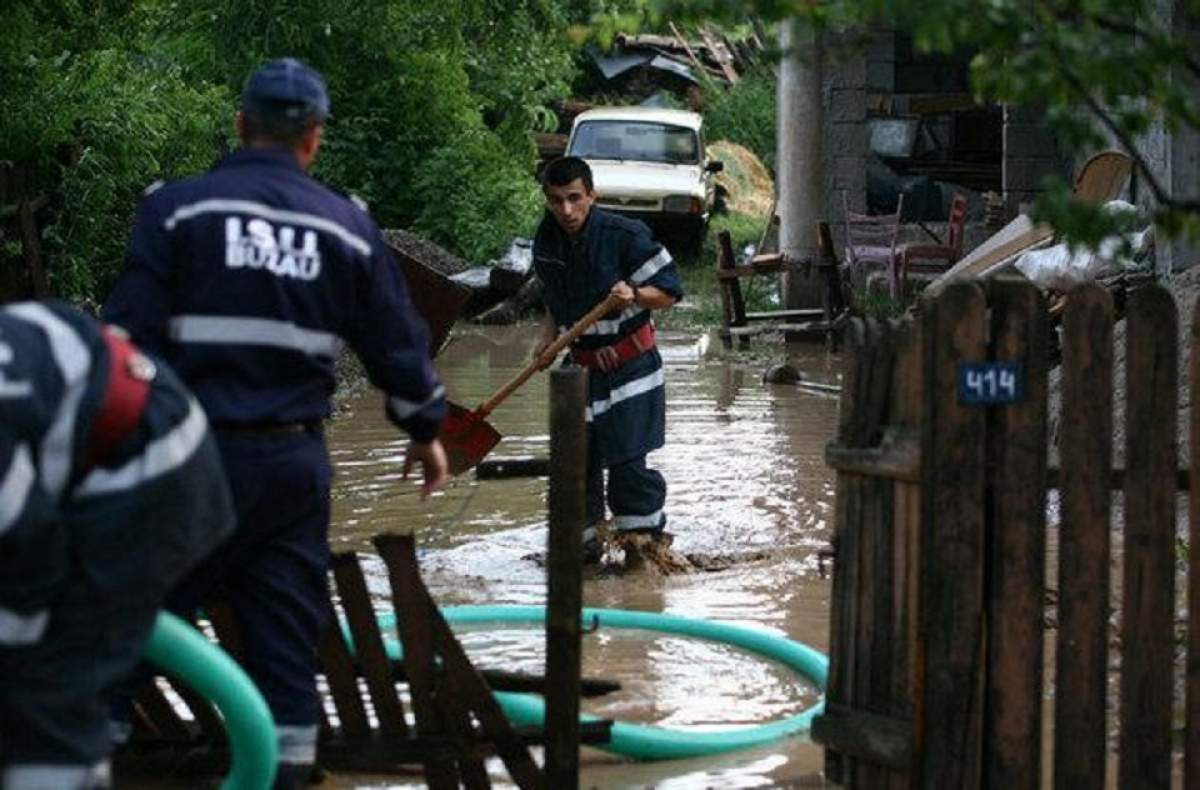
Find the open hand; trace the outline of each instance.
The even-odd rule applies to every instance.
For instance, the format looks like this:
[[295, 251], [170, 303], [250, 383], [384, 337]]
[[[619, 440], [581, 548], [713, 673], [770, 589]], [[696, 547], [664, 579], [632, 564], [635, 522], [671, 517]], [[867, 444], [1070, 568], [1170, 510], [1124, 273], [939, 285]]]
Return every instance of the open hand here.
[[444, 449], [437, 438], [427, 443], [410, 442], [406, 449], [402, 478], [406, 480], [410, 472], [416, 463], [420, 462], [423, 474], [423, 483], [421, 489], [421, 500], [425, 499], [444, 486], [448, 476], [448, 465]]

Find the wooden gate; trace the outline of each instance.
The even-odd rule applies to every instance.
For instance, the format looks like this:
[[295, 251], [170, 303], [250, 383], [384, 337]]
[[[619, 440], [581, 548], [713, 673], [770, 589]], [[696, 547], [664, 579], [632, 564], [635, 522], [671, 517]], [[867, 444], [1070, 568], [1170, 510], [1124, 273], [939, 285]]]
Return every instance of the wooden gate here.
[[[1189, 589], [1186, 677], [1176, 678], [1176, 503], [1190, 483], [1190, 578], [1200, 578], [1200, 484], [1177, 466], [1177, 319], [1173, 298], [1158, 285], [1132, 292], [1125, 313], [1125, 463], [1113, 464], [1113, 304], [1105, 290], [1091, 285], [1068, 295], [1061, 322], [1061, 413], [1056, 466], [1048, 465], [1047, 388], [1051, 354], [1047, 308], [1038, 292], [1025, 282], [954, 284], [922, 305], [919, 317], [888, 325], [855, 319], [848, 329], [839, 433], [827, 451], [827, 462], [838, 471], [830, 671], [826, 714], [814, 723], [814, 738], [825, 745], [829, 778], [852, 787], [1103, 787], [1108, 763], [1117, 764], [1109, 781], [1122, 788], [1168, 788], [1182, 761], [1186, 786], [1200, 787], [1200, 590]], [[1200, 409], [1191, 413], [1190, 467], [1195, 465], [1200, 438]], [[1047, 577], [1047, 538], [1056, 549], [1057, 604]], [[1191, 392], [1200, 392], [1200, 360], [1192, 353]], [[1119, 666], [1115, 701], [1108, 703], [1110, 666]], [[1173, 753], [1173, 727], [1178, 720], [1186, 733]], [[1057, 628], [1047, 629], [1048, 599], [1057, 611]], [[1057, 513], [1057, 526], [1047, 530], [1048, 505]], [[1190, 335], [1200, 340], [1200, 313]], [[1119, 506], [1118, 527], [1109, 526]]]

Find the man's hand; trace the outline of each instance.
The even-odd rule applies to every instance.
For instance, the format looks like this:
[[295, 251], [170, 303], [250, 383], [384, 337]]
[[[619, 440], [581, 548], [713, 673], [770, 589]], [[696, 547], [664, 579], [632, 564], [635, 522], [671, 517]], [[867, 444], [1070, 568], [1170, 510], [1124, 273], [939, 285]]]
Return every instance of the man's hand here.
[[424, 480], [421, 490], [421, 500], [427, 499], [432, 493], [443, 487], [447, 479], [448, 469], [446, 456], [439, 439], [435, 439], [427, 443], [410, 442], [406, 449], [405, 459], [403, 468], [402, 479], [406, 479], [416, 462], [421, 462]]
[[619, 281], [610, 289], [610, 294], [620, 299], [624, 308], [636, 302], [637, 291], [626, 281]]

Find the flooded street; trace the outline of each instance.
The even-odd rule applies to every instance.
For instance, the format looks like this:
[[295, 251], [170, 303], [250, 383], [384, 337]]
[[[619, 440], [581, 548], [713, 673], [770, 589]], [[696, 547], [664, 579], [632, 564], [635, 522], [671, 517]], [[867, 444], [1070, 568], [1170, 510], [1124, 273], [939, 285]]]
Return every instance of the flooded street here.
[[[743, 556], [724, 571], [663, 576], [648, 573], [585, 581], [584, 600], [587, 606], [654, 611], [764, 628], [826, 651], [828, 635], [829, 582], [818, 575], [817, 553], [829, 540], [833, 508], [833, 473], [823, 465], [823, 451], [836, 423], [837, 395], [760, 382], [764, 362], [736, 364], [705, 357], [704, 337], [667, 334], [659, 336], [667, 368], [667, 445], [649, 459], [668, 479], [668, 526], [679, 552]], [[416, 531], [425, 581], [440, 604], [543, 604], [546, 574], [529, 556], [545, 549], [546, 480], [478, 481], [466, 473], [429, 502], [419, 502], [414, 484], [399, 481], [404, 438], [385, 421], [377, 392], [351, 398], [328, 432], [336, 474], [332, 543], [335, 549], [370, 551], [370, 536], [385, 530]], [[676, 728], [714, 729], [763, 723], [800, 712], [815, 702], [815, 691], [790, 671], [728, 646], [645, 632], [603, 629], [584, 640], [584, 674], [620, 681], [622, 691], [583, 703], [586, 711], [605, 717]], [[822, 752], [805, 739], [793, 739], [755, 750], [696, 760], [636, 764], [585, 748], [581, 784], [586, 787], [761, 787], [818, 782]], [[437, 360], [451, 400], [471, 409], [513, 376], [528, 357], [534, 334], [529, 327], [463, 329]], [[504, 438], [489, 457], [547, 455], [547, 377], [537, 376], [488, 418]], [[543, 632], [508, 627], [463, 634], [468, 651], [480, 666], [542, 673]], [[821, 346], [793, 348], [793, 360], [806, 379], [836, 383], [838, 364]], [[332, 787], [406, 786], [394, 777], [337, 776]], [[371, 582], [377, 595], [387, 594], [381, 562], [374, 564]]]

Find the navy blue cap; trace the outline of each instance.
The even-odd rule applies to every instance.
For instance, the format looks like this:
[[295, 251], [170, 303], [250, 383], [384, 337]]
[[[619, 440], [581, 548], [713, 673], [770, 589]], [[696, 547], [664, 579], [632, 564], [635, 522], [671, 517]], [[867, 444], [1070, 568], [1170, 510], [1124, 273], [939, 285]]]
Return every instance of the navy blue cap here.
[[280, 58], [268, 62], [250, 75], [242, 94], [243, 110], [256, 113], [281, 114], [289, 118], [322, 121], [329, 116], [329, 100], [324, 79], [319, 73], [294, 58]]

